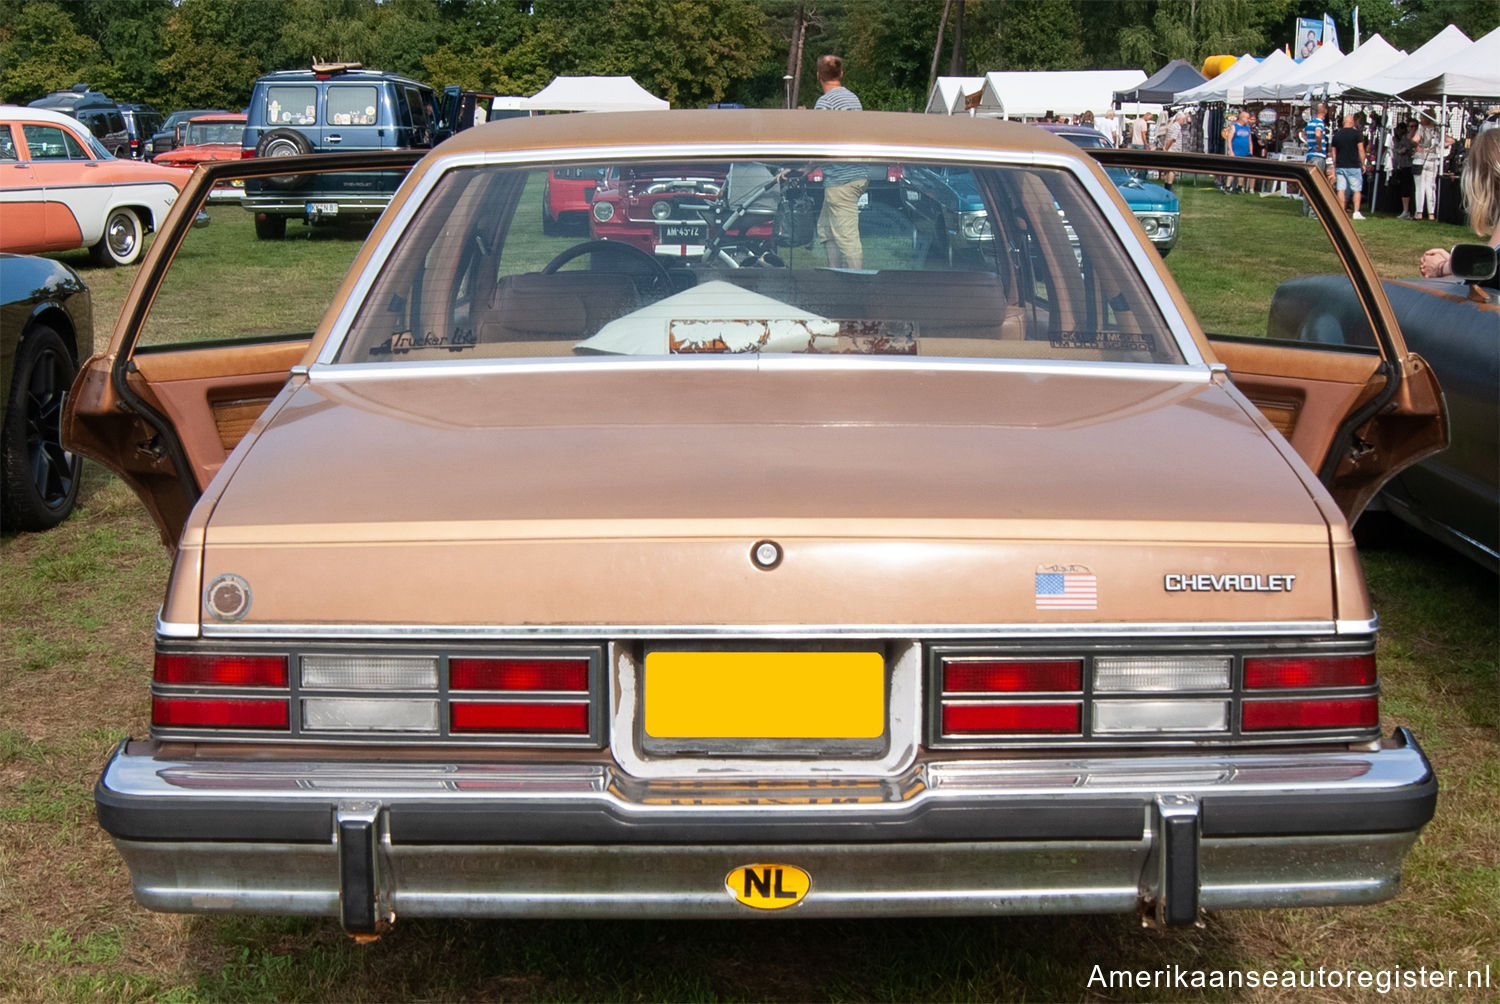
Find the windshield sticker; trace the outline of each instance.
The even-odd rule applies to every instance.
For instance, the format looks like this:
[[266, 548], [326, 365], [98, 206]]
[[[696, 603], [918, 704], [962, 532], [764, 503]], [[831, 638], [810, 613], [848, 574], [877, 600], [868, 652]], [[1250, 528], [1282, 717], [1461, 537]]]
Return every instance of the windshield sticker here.
[[1087, 610], [1097, 609], [1098, 586], [1096, 576], [1084, 566], [1072, 565], [1040, 566], [1035, 573], [1035, 605], [1038, 610], [1060, 609]]
[[1113, 331], [1062, 331], [1051, 335], [1050, 340], [1051, 347], [1059, 349], [1081, 349], [1094, 350], [1105, 349], [1138, 352], [1153, 352], [1155, 348], [1155, 339], [1148, 333]]
[[447, 336], [442, 336], [430, 331], [419, 338], [413, 336], [410, 331], [394, 333], [387, 341], [370, 347], [371, 356], [389, 356], [406, 354], [414, 350], [427, 349], [444, 349], [453, 352], [474, 348], [477, 344], [477, 338], [473, 329], [460, 329]]

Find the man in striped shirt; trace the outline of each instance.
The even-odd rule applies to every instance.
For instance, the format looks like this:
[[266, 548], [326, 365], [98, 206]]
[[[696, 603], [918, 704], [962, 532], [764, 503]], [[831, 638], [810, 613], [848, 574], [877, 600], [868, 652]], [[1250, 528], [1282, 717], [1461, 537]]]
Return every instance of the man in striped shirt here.
[[[824, 192], [823, 205], [817, 225], [817, 239], [824, 244], [830, 266], [860, 269], [863, 263], [862, 244], [859, 232], [859, 200], [868, 186], [868, 172], [863, 166], [834, 164], [823, 167]], [[816, 73], [823, 92], [815, 103], [814, 110], [862, 110], [862, 104], [856, 95], [842, 84], [842, 59], [833, 55], [819, 57]]]

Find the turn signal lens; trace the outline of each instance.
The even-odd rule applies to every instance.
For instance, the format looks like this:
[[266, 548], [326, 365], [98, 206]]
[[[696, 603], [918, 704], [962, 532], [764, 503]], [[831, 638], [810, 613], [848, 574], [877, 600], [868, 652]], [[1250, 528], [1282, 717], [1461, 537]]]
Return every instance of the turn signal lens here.
[[265, 729], [285, 729], [289, 727], [288, 702], [283, 700], [215, 698], [211, 699], [166, 697], [153, 697], [152, 720], [154, 726]]
[[537, 703], [482, 703], [456, 702], [451, 705], [451, 730], [456, 733], [558, 734], [587, 736], [589, 732], [589, 706], [585, 704]]
[[1247, 657], [1245, 661], [1245, 689], [1291, 689], [1321, 687], [1352, 687], [1373, 685], [1376, 680], [1376, 658], [1372, 653], [1361, 655], [1266, 657]]
[[1352, 699], [1316, 700], [1279, 700], [1245, 701], [1242, 712], [1242, 732], [1293, 729], [1314, 729], [1377, 726], [1379, 721], [1377, 697]]
[[1076, 734], [1080, 732], [1080, 705], [1076, 703], [1016, 703], [1010, 704], [945, 705], [942, 709], [942, 731], [947, 735], [1020, 734], [1038, 733], [1053, 734]]
[[157, 652], [155, 656], [153, 681], [160, 684], [286, 687], [288, 678], [287, 658], [280, 656], [203, 655], [172, 654]]
[[588, 690], [589, 660], [585, 658], [571, 659], [512, 659], [451, 658], [450, 663], [450, 688], [454, 690], [536, 691], [584, 692]]

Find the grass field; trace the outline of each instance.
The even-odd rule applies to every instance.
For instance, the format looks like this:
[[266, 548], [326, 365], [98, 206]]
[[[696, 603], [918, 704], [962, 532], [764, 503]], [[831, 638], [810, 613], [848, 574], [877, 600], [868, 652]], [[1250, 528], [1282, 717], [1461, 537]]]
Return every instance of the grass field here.
[[[165, 916], [134, 906], [124, 865], [93, 818], [91, 787], [114, 742], [147, 733], [152, 627], [169, 564], [139, 503], [117, 480], [87, 466], [80, 509], [66, 524], [47, 534], [6, 535], [0, 541], [0, 935], [0, 999], [7, 1000], [1078, 1000], [1369, 1001], [1372, 991], [1342, 986], [1317, 990], [1109, 989], [1089, 982], [1097, 964], [1104, 970], [1210, 969], [1303, 972], [1489, 968], [1492, 989], [1409, 990], [1387, 995], [1396, 1000], [1489, 1000], [1500, 985], [1500, 683], [1500, 594], [1493, 576], [1393, 524], [1371, 519], [1359, 527], [1367, 578], [1385, 628], [1380, 648], [1383, 729], [1411, 725], [1436, 765], [1442, 787], [1437, 816], [1407, 861], [1405, 886], [1399, 898], [1375, 907], [1213, 913], [1203, 927], [1161, 934], [1141, 929], [1134, 917], [1000, 918], [818, 922], [778, 919], [728, 923], [404, 921], [372, 947], [354, 945], [332, 921]], [[1409, 276], [1422, 249], [1464, 238], [1460, 229], [1373, 217], [1357, 226], [1384, 275]], [[94, 269], [83, 254], [64, 256], [93, 287], [102, 342], [136, 269]], [[273, 269], [293, 269], [295, 287], [312, 274], [297, 245], [332, 240], [351, 258], [358, 241], [322, 234], [261, 246]], [[258, 263], [237, 260], [216, 279], [245, 283], [247, 304], [254, 289], [276, 288]], [[1194, 190], [1195, 213], [1231, 212], [1234, 197]], [[1214, 251], [1184, 245], [1168, 259], [1175, 273]], [[219, 323], [185, 307], [176, 323], [204, 332]], [[309, 292], [287, 324], [322, 310]], [[1249, 267], [1221, 261], [1224, 283]]]

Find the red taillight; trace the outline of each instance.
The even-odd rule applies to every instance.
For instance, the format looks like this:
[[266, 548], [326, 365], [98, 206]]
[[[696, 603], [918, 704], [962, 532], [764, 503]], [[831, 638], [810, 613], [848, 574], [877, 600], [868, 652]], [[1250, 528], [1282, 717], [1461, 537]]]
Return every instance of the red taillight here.
[[1080, 733], [1081, 711], [1078, 703], [1017, 703], [1007, 704], [945, 705], [942, 709], [942, 731], [947, 735], [1006, 734], [1076, 734]]
[[186, 698], [153, 696], [152, 721], [155, 726], [230, 728], [285, 729], [289, 727], [288, 702], [283, 700], [221, 698]]
[[241, 159], [252, 159], [256, 157], [256, 150], [252, 147], [246, 147], [241, 149]]
[[944, 662], [942, 688], [945, 693], [998, 693], [1082, 691], [1082, 660], [983, 660]]
[[1292, 700], [1267, 700], [1245, 701], [1242, 712], [1242, 732], [1292, 729], [1312, 729], [1377, 726], [1379, 718], [1377, 697], [1350, 699]]
[[589, 659], [520, 659], [452, 658], [449, 665], [450, 688], [454, 690], [546, 691], [587, 692]]
[[897, 164], [889, 164], [887, 170], [887, 181], [891, 183], [899, 182], [904, 177], [904, 169], [903, 165]]
[[288, 678], [287, 658], [280, 656], [207, 655], [189, 655], [157, 652], [155, 656], [153, 679], [159, 684], [287, 687]]
[[1376, 658], [1372, 653], [1363, 655], [1266, 657], [1247, 657], [1244, 661], [1245, 689], [1292, 689], [1318, 687], [1353, 687], [1374, 685], [1376, 678]]
[[517, 734], [561, 734], [585, 736], [589, 734], [589, 706], [584, 704], [540, 703], [484, 703], [454, 702], [451, 707], [451, 730], [456, 733], [483, 732]]
[[823, 181], [823, 173], [821, 168], [814, 168], [805, 174], [805, 181], [816, 183]]

